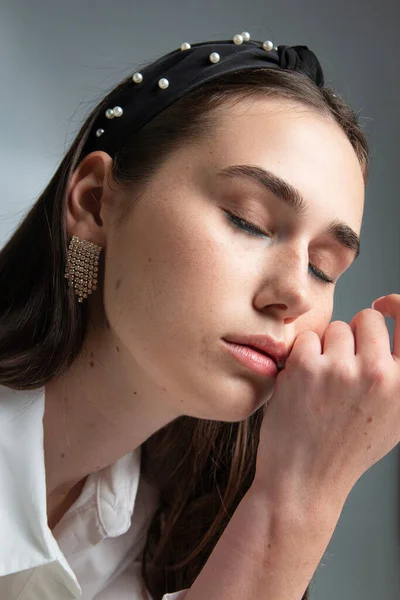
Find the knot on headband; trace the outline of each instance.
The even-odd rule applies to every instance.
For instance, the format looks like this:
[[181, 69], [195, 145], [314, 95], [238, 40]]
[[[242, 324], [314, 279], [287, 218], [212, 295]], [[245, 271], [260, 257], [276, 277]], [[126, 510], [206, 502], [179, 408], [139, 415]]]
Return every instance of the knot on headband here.
[[284, 69], [294, 70], [303, 72], [311, 78], [315, 82], [318, 87], [323, 87], [324, 83], [324, 76], [322, 68], [315, 54], [306, 46], [286, 46], [282, 45], [278, 47], [279, 59], [279, 66]]

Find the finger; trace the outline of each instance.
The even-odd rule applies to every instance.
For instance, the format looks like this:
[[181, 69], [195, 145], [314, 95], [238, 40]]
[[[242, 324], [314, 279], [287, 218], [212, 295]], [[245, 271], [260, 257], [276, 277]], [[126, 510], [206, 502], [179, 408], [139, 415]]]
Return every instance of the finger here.
[[349, 324], [353, 332], [355, 341], [355, 352], [356, 356], [360, 356], [369, 364], [374, 362], [377, 358], [390, 357], [391, 353], [390, 346], [390, 336], [384, 319], [378, 310], [368, 309], [364, 309], [355, 315]]
[[375, 300], [374, 309], [380, 312], [384, 316], [393, 318], [395, 321], [395, 325], [393, 339], [393, 350], [392, 354], [393, 358], [400, 360], [400, 294], [395, 294], [393, 293]]
[[299, 356], [297, 357], [303, 356], [306, 358], [311, 358], [316, 356], [320, 356], [322, 352], [321, 347], [321, 341], [319, 336], [316, 331], [311, 330], [307, 330], [300, 333], [296, 338], [292, 347], [289, 355], [288, 360], [292, 357]]
[[347, 323], [342, 321], [333, 321], [328, 326], [324, 332], [322, 342], [323, 354], [334, 356], [345, 360], [355, 356], [355, 341], [353, 332]]

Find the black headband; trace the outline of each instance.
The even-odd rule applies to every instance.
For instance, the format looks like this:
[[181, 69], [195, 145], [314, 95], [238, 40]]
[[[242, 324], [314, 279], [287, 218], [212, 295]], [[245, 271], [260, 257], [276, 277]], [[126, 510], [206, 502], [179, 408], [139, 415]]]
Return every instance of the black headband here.
[[240, 71], [256, 67], [279, 68], [300, 71], [310, 77], [318, 87], [324, 86], [324, 77], [322, 68], [315, 54], [305, 46], [274, 46], [271, 41], [250, 41], [250, 34], [245, 32], [234, 36], [232, 40], [199, 42], [191, 45], [185, 41], [179, 49], [175, 49], [145, 67], [141, 72], [134, 73], [128, 84], [109, 96], [109, 107], [96, 120], [85, 147], [87, 153], [97, 150], [103, 150], [112, 156], [125, 137], [136, 132], [157, 115], [178, 99], [204, 83], [223, 74]]

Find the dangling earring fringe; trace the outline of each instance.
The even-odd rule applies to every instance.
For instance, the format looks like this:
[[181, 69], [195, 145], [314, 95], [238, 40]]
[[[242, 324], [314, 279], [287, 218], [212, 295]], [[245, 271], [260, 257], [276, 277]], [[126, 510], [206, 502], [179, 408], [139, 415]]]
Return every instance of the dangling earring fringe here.
[[86, 240], [82, 240], [74, 234], [69, 245], [65, 274], [69, 287], [73, 287], [75, 293], [78, 297], [78, 302], [82, 303], [84, 298], [86, 298], [97, 288], [98, 264], [98, 260], [102, 247]]

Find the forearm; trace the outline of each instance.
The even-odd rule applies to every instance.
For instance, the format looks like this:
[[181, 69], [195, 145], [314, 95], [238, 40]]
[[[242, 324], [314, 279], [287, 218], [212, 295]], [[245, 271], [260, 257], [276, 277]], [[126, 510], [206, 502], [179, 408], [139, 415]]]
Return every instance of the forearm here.
[[266, 494], [251, 487], [240, 503], [202, 570], [185, 596], [185, 600], [300, 600], [309, 584], [335, 529], [341, 510], [327, 510], [323, 507], [320, 509], [306, 510], [294, 501], [280, 502], [278, 506], [266, 498]]

